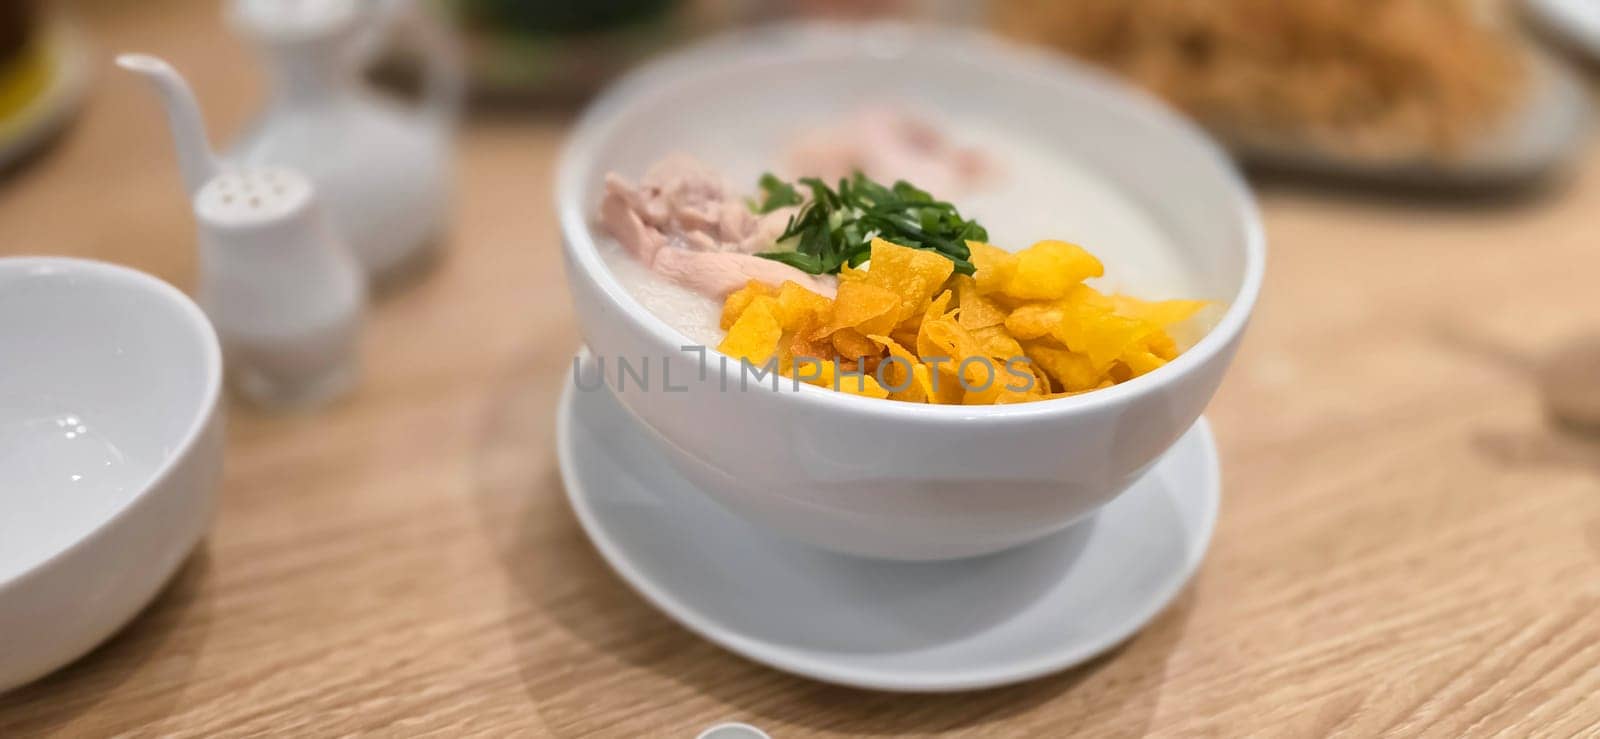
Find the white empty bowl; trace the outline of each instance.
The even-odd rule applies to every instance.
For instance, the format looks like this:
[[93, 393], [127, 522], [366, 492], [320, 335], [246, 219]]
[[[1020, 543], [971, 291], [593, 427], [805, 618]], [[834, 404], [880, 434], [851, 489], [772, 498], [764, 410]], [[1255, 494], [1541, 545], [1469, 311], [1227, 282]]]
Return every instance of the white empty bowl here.
[[[859, 29], [825, 27], [759, 31], [720, 40], [660, 61], [615, 86], [580, 120], [558, 168], [557, 195], [569, 284], [585, 340], [596, 357], [666, 364], [684, 391], [624, 389], [618, 400], [657, 437], [679, 471], [726, 507], [773, 530], [835, 551], [900, 560], [948, 559], [994, 552], [1043, 537], [1087, 516], [1125, 490], [1198, 420], [1231, 360], [1260, 288], [1265, 248], [1253, 198], [1213, 141], [1148, 97], [1085, 68], [962, 32], [871, 26]], [[774, 160], [781, 138], [799, 125], [880, 100], [900, 100], [918, 108], [982, 119], [1013, 137], [1034, 141], [1043, 155], [1109, 184], [1167, 234], [1197, 293], [1226, 307], [1212, 330], [1171, 364], [1125, 384], [1075, 397], [1007, 406], [928, 406], [856, 397], [819, 388], [739, 391], [738, 363], [729, 366], [727, 387], [714, 352], [703, 376], [697, 355], [680, 349], [694, 342], [643, 307], [606, 267], [591, 224], [606, 171], [636, 177], [661, 156], [680, 149], [723, 166]], [[1116, 244], [1086, 245], [1114, 263]]]
[[223, 365], [216, 336], [200, 309], [177, 289], [145, 273], [104, 263], [66, 258], [0, 258], [0, 691], [25, 683], [87, 652], [127, 622], [173, 574], [209, 526], [222, 459], [222, 415], [217, 405]]

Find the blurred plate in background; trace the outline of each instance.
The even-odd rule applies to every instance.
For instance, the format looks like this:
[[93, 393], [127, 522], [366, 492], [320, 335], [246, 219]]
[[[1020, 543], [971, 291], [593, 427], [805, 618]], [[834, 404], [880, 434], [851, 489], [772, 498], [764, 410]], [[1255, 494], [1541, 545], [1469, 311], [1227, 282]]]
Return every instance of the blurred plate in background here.
[[88, 78], [88, 56], [85, 43], [77, 30], [65, 20], [51, 19], [43, 22], [16, 56], [0, 64], [0, 171], [6, 170], [47, 142], [68, 123], [85, 90]]
[[1600, 60], [1600, 3], [1595, 0], [1528, 0], [1526, 5], [1544, 26], [1559, 34], [1566, 40], [1579, 47], [1596, 60]]
[[[1501, 3], [1464, 0], [1386, 0], [1377, 3], [1336, 0], [1213, 0], [1203, 3], [1173, 3], [1162, 0], [994, 0], [992, 22], [997, 31], [1020, 41], [1040, 44], [1104, 66], [1157, 95], [1215, 132], [1241, 160], [1270, 169], [1374, 182], [1450, 188], [1512, 185], [1561, 171], [1587, 131], [1588, 90], [1569, 67], [1528, 42], [1514, 16]], [[1593, 0], [1547, 0], [1551, 3], [1582, 4], [1599, 19], [1600, 5]]]
[[1521, 105], [1501, 123], [1451, 157], [1388, 154], [1366, 155], [1276, 135], [1268, 131], [1212, 125], [1213, 130], [1239, 158], [1253, 166], [1417, 186], [1456, 187], [1486, 187], [1521, 184], [1557, 172], [1579, 148], [1589, 131], [1590, 105], [1586, 86], [1570, 66], [1540, 51], [1528, 52], [1529, 87]]

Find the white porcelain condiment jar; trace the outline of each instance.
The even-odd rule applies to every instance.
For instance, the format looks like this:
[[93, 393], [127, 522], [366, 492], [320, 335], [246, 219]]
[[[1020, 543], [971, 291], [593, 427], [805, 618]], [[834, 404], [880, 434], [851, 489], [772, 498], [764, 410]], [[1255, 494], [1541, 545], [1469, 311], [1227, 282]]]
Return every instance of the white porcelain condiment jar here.
[[364, 275], [321, 211], [310, 179], [286, 167], [226, 171], [203, 185], [193, 200], [199, 228], [201, 283], [199, 301], [218, 328], [234, 386], [249, 399], [269, 406], [300, 406], [318, 404], [345, 392], [358, 376], [358, 347], [365, 297]]
[[315, 185], [307, 176], [285, 167], [221, 167], [210, 151], [198, 106], [184, 79], [166, 62], [150, 56], [129, 54], [118, 57], [118, 64], [147, 78], [162, 97], [172, 130], [181, 169], [198, 223], [200, 276], [199, 300], [221, 337], [230, 381], [246, 398], [267, 406], [302, 406], [321, 403], [345, 391], [357, 376], [359, 336], [366, 296], [365, 275], [320, 208]]
[[[228, 14], [232, 28], [258, 45], [272, 80], [273, 98], [245, 135], [229, 149], [228, 160], [244, 166], [285, 165], [302, 171], [314, 181], [333, 221], [370, 277], [380, 281], [423, 260], [445, 227], [452, 188], [453, 135], [462, 84], [459, 57], [449, 34], [408, 0], [230, 0]], [[391, 28], [410, 30], [425, 63], [423, 100], [417, 108], [407, 108], [373, 94], [359, 79], [360, 56]]]

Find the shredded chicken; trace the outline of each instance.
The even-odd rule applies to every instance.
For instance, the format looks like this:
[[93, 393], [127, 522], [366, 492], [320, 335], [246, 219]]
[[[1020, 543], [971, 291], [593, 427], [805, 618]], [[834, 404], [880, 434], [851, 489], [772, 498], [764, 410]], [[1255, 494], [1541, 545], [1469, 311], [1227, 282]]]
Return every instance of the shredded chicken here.
[[886, 183], [902, 178], [931, 193], [956, 194], [970, 190], [992, 172], [993, 166], [979, 150], [957, 145], [935, 126], [897, 107], [871, 106], [860, 110], [836, 124], [808, 131], [796, 138], [788, 153], [788, 165], [798, 176], [815, 176], [830, 182], [850, 175], [859, 170], [871, 178]]
[[795, 209], [787, 208], [763, 215], [753, 213], [742, 198], [729, 189], [716, 172], [690, 157], [674, 154], [651, 167], [636, 186], [614, 173], [607, 175], [600, 211], [601, 226], [635, 257], [661, 275], [696, 292], [720, 299], [754, 279], [777, 286], [788, 279], [824, 295], [833, 296], [836, 287], [834, 278], [807, 274], [791, 266], [753, 255], [772, 248]]

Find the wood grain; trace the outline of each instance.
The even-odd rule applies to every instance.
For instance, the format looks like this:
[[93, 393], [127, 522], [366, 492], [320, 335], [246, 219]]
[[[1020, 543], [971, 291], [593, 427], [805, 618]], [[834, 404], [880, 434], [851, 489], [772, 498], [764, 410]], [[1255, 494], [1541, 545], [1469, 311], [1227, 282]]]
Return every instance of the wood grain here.
[[[354, 396], [322, 414], [274, 417], [234, 405], [220, 515], [209, 539], [165, 593], [120, 636], [64, 671], [0, 698], [0, 736], [462, 734], [542, 736], [689, 736], [717, 720], [749, 720], [779, 737], [872, 735], [1051, 736], [1600, 735], [1600, 440], [1557, 432], [1542, 417], [1531, 368], [1561, 340], [1599, 327], [1600, 146], [1589, 147], [1572, 182], [1508, 202], [1362, 196], [1260, 182], [1271, 251], [1267, 288], [1238, 364], [1209, 412], [1221, 442], [1226, 494], [1214, 548], [1196, 581], [1156, 622], [1115, 652], [1077, 670], [1020, 686], [957, 696], [897, 696], [830, 687], [758, 667], [695, 638], [654, 611], [611, 574], [584, 539], [562, 497], [552, 455], [552, 409], [577, 338], [559, 270], [548, 174], [566, 122], [563, 118], [474, 120], [461, 139], [459, 217], [447, 258], [422, 282], [377, 304], [364, 347], [368, 372]], [[82, 12], [99, 46], [98, 79], [82, 117], [55, 148], [0, 183], [0, 253], [80, 254], [133, 265], [190, 288], [194, 236], [156, 104], [105, 62], [114, 50], [160, 52], [191, 76], [216, 131], [234, 132], [257, 104], [260, 89], [246, 53], [223, 35], [212, 3], [166, 0], [85, 5]]]

